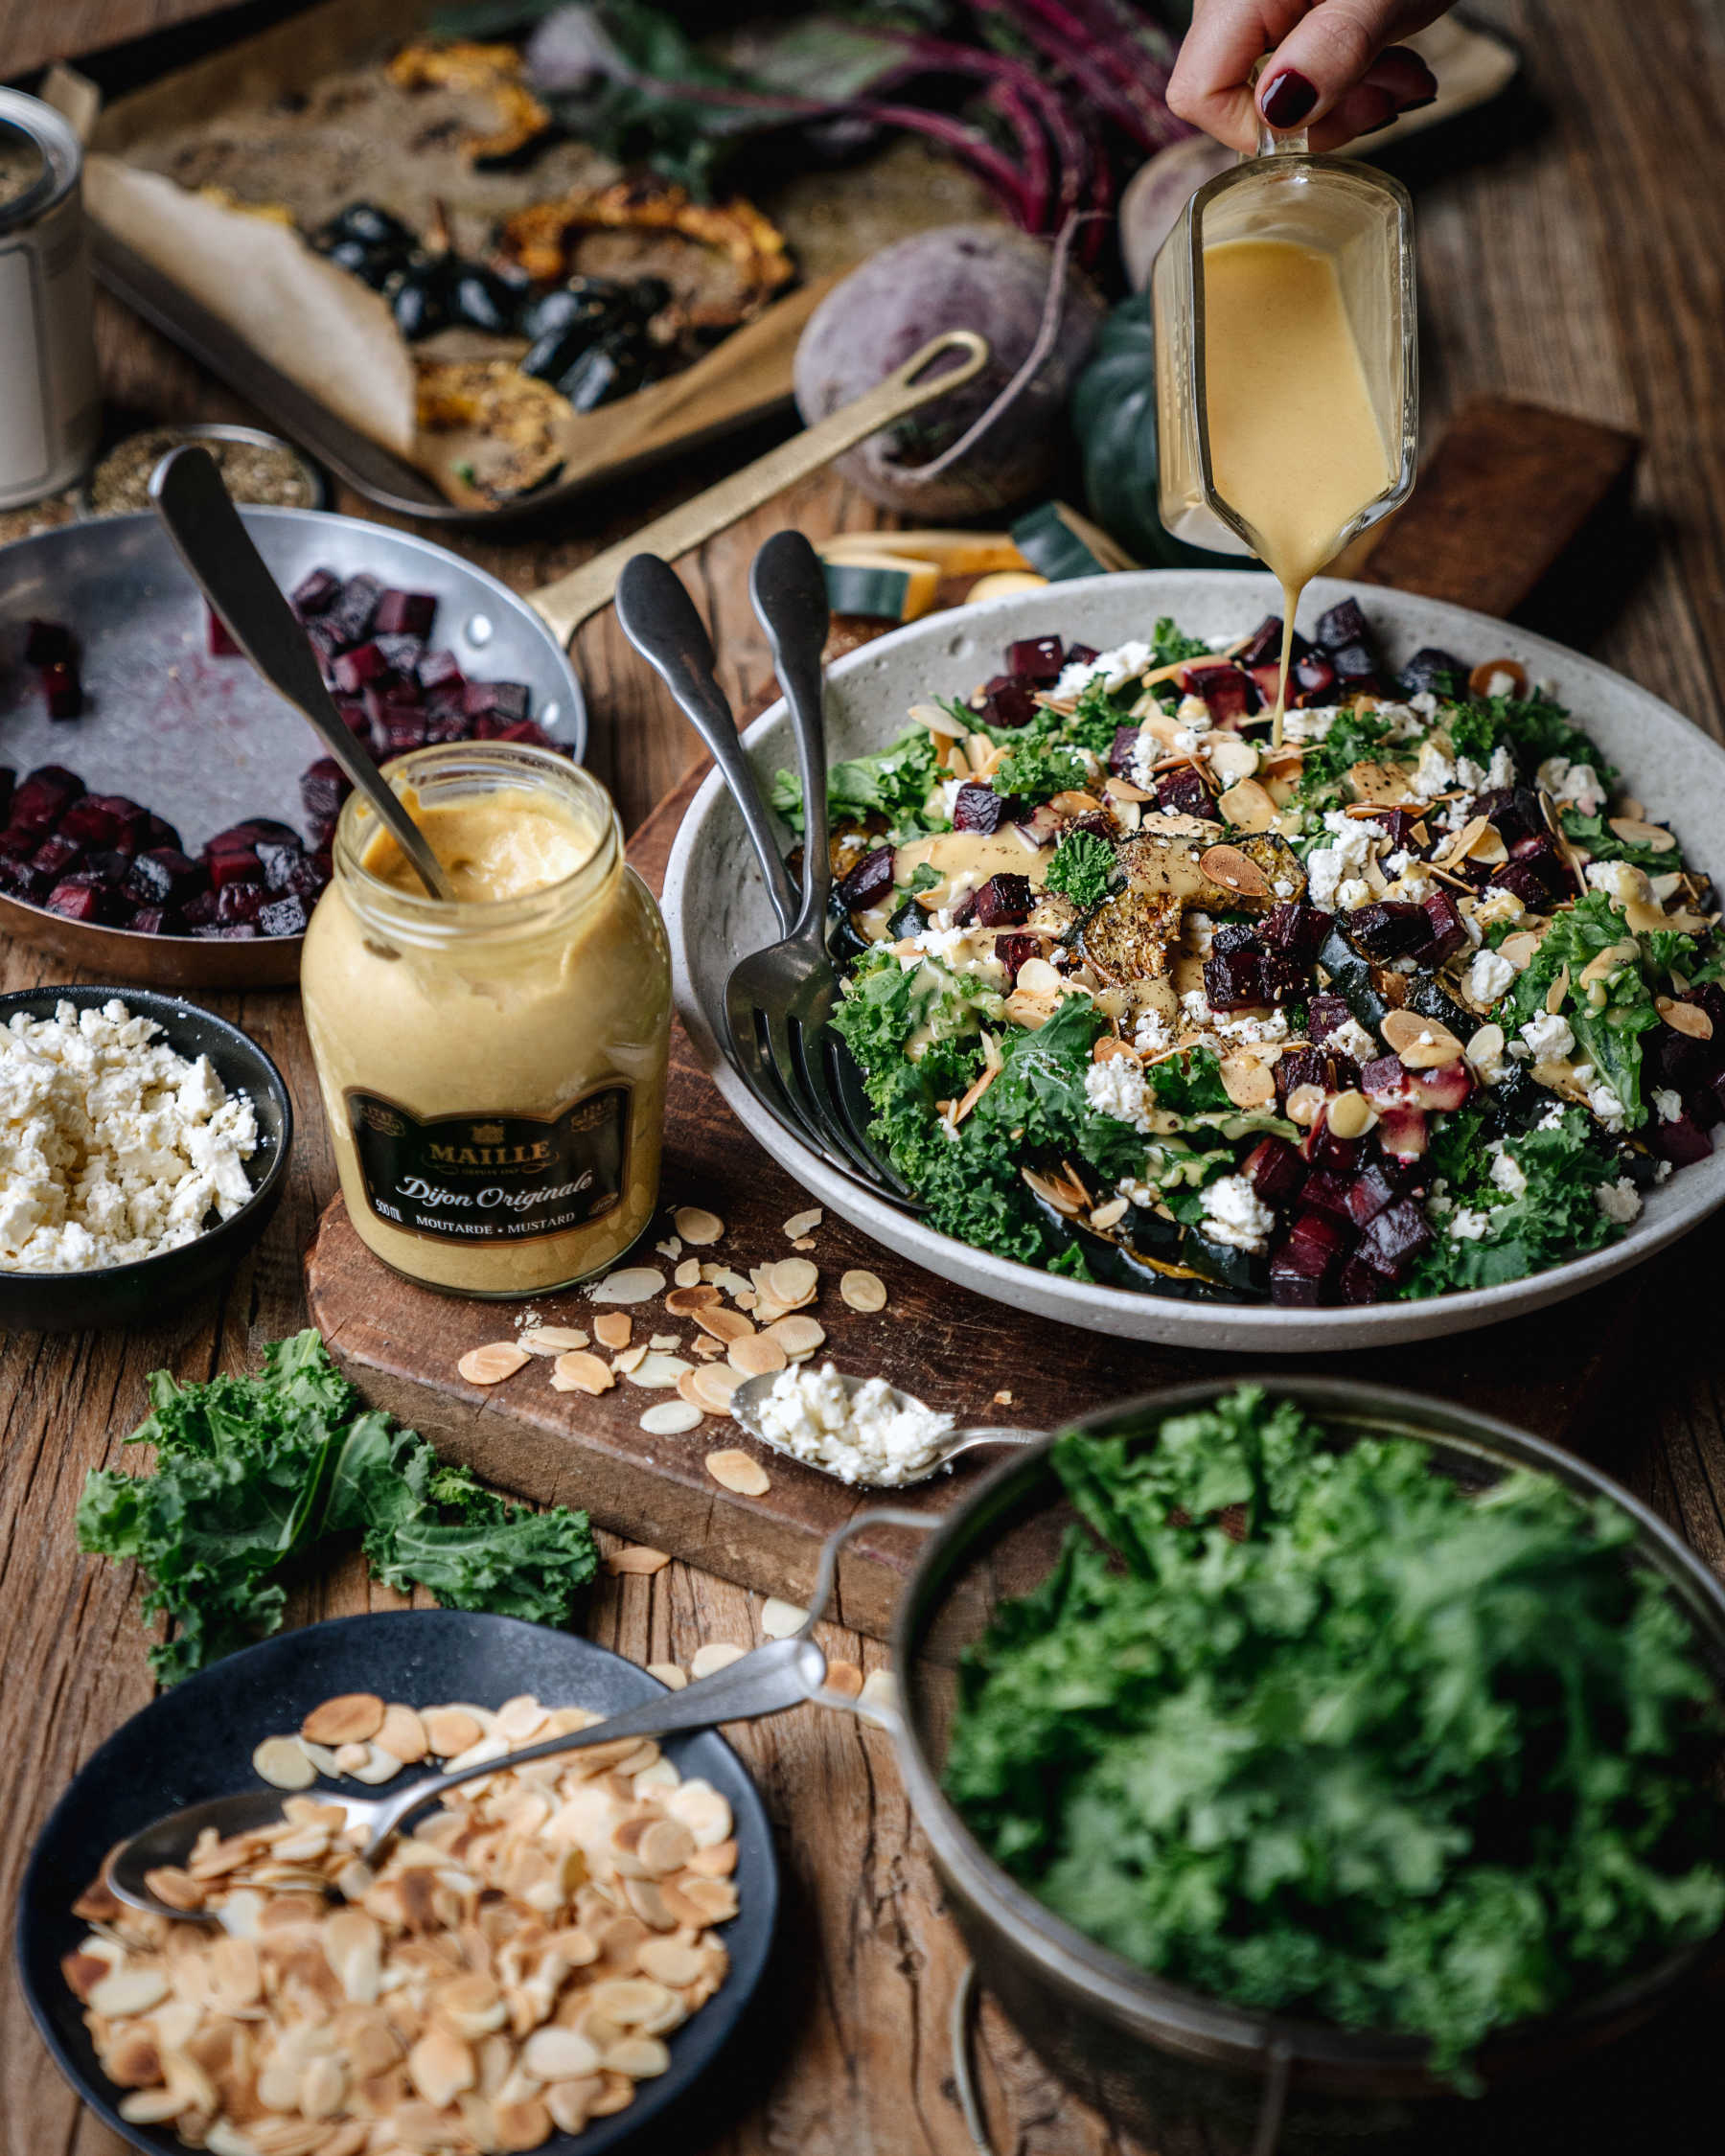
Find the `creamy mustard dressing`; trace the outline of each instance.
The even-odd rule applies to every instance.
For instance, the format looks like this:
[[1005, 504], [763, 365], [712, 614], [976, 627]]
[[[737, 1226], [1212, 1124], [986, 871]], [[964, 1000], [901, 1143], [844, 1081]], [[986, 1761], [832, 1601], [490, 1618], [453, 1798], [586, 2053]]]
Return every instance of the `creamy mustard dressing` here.
[[1251, 526], [1261, 558], [1282, 586], [1284, 630], [1272, 739], [1279, 746], [1296, 610], [1306, 584], [1333, 558], [1352, 518], [1393, 483], [1394, 472], [1332, 259], [1323, 253], [1285, 241], [1240, 240], [1206, 248], [1203, 255], [1207, 409], [1214, 490]]
[[305, 1012], [348, 1212], [367, 1248], [396, 1270], [430, 1287], [504, 1297], [546, 1291], [610, 1267], [648, 1226], [656, 1203], [670, 1014], [669, 963], [663, 927], [651, 894], [623, 860], [614, 814], [598, 783], [559, 757], [494, 745], [460, 745], [405, 758], [391, 775], [457, 890], [454, 902], [430, 901], [391, 837], [374, 829], [358, 796], [347, 803], [335, 843], [336, 877], [313, 911], [301, 969]]

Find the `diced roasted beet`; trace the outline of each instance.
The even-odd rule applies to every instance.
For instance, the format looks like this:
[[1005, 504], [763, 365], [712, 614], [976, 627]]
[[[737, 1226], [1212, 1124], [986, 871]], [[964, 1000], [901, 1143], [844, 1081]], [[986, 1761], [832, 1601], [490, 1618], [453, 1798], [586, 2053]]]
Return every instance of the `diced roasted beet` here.
[[1351, 1008], [1345, 998], [1328, 994], [1315, 994], [1308, 999], [1308, 1027], [1313, 1043], [1322, 1044], [1346, 1024], [1352, 1017]]
[[1261, 953], [1254, 949], [1226, 952], [1215, 952], [1203, 962], [1204, 994], [1212, 1008], [1224, 1012], [1261, 1004], [1267, 1000]]
[[1379, 694], [1381, 684], [1372, 652], [1362, 642], [1329, 650], [1329, 659], [1335, 673], [1338, 695]]
[[1655, 1117], [1644, 1134], [1649, 1150], [1658, 1158], [1670, 1161], [1677, 1167], [1688, 1166], [1711, 1156], [1713, 1141], [1710, 1132], [1701, 1128], [1692, 1116], [1687, 1113], [1668, 1121]]
[[333, 758], [322, 758], [313, 763], [300, 777], [300, 792], [306, 815], [314, 822], [334, 823], [342, 802], [352, 790], [352, 783]]
[[1509, 891], [1527, 906], [1538, 911], [1548, 910], [1552, 903], [1552, 895], [1537, 862], [1512, 860], [1494, 871], [1490, 879], [1491, 884]]
[[25, 860], [5, 857], [0, 859], [0, 892], [34, 904], [49, 886], [48, 881]]
[[1382, 827], [1389, 837], [1392, 849], [1403, 849], [1421, 850], [1414, 835], [1414, 826], [1421, 820], [1418, 813], [1403, 808], [1382, 808], [1375, 810], [1371, 820]]
[[89, 851], [79, 865], [78, 875], [116, 889], [124, 887], [133, 856], [118, 849], [108, 848]]
[[58, 824], [58, 834], [62, 838], [85, 845], [111, 845], [121, 830], [121, 820], [107, 809], [101, 796], [84, 795], [69, 806]]
[[383, 591], [378, 601], [373, 622], [374, 631], [391, 634], [405, 633], [423, 640], [429, 632], [437, 606], [435, 594], [390, 588]]
[[1329, 1059], [1317, 1047], [1300, 1047], [1283, 1052], [1274, 1067], [1274, 1076], [1278, 1097], [1284, 1105], [1289, 1095], [1302, 1086], [1313, 1085], [1327, 1090], [1331, 1074]]
[[1326, 1214], [1302, 1209], [1293, 1222], [1283, 1251], [1307, 1269], [1322, 1275], [1341, 1255], [1353, 1239], [1351, 1227], [1341, 1220]]
[[837, 896], [849, 910], [863, 910], [878, 905], [890, 894], [893, 883], [894, 848], [883, 845], [864, 854], [837, 886]]
[[[1273, 711], [1281, 688], [1279, 664], [1273, 662], [1253, 667], [1250, 672], [1258, 695], [1261, 708]], [[1298, 686], [1291, 669], [1286, 693], [1286, 700], [1290, 705], [1299, 702]]]
[[196, 893], [182, 907], [183, 917], [189, 929], [196, 929], [200, 927], [215, 923], [218, 900], [213, 887], [207, 887]]
[[114, 836], [108, 842], [124, 851], [134, 852], [147, 842], [150, 818], [148, 811], [128, 797], [116, 794], [86, 795], [76, 806], [79, 811], [93, 802], [113, 820]]
[[1350, 597], [1340, 602], [1322, 616], [1317, 626], [1317, 641], [1327, 650], [1332, 651], [1351, 645], [1369, 643], [1371, 632], [1358, 602]]
[[39, 667], [73, 662], [75, 655], [75, 643], [70, 628], [60, 623], [34, 618], [26, 623], [23, 652], [24, 663]]
[[[371, 722], [361, 698], [338, 695], [334, 700], [336, 709], [348, 730], [360, 742], [369, 747]], [[466, 722], [464, 714], [461, 723], [465, 729]]]
[[1241, 1163], [1240, 1172], [1247, 1178], [1259, 1200], [1276, 1209], [1285, 1209], [1297, 1195], [1305, 1177], [1305, 1166], [1298, 1151], [1283, 1138], [1272, 1135], [1259, 1140]]
[[1318, 1168], [1308, 1175], [1300, 1193], [1300, 1205], [1337, 1219], [1350, 1218], [1348, 1195], [1352, 1177], [1343, 1172]]
[[410, 633], [380, 631], [373, 640], [380, 652], [383, 654], [391, 671], [403, 677], [412, 687], [414, 695], [402, 700], [420, 701], [423, 695], [423, 686], [418, 679], [418, 666], [425, 650], [423, 638]]
[[82, 782], [76, 775], [54, 764], [32, 770], [15, 790], [11, 810], [11, 826], [41, 836], [57, 826], [70, 805], [85, 791]]
[[338, 595], [327, 609], [315, 618], [330, 625], [345, 647], [360, 643], [371, 630], [382, 589], [380, 580], [363, 572], [347, 580], [342, 585]]
[[98, 925], [114, 925], [123, 907], [117, 894], [101, 884], [65, 880], [54, 884], [43, 903], [46, 909], [70, 920], [87, 922]]
[[1305, 1253], [1296, 1253], [1285, 1249], [1273, 1254], [1270, 1269], [1270, 1299], [1273, 1304], [1284, 1307], [1317, 1307], [1322, 1301], [1325, 1268], [1314, 1273], [1305, 1269]]
[[1076, 665], [1091, 665], [1101, 655], [1098, 649], [1082, 643], [1072, 643], [1067, 647], [1066, 663]]
[[427, 705], [425, 713], [426, 727], [426, 738], [427, 745], [441, 745], [467, 740], [469, 736], [469, 722], [463, 712], [437, 712]]
[[1108, 759], [1109, 768], [1115, 775], [1130, 779], [1141, 735], [1141, 727], [1137, 724], [1117, 726]]
[[1302, 899], [1280, 902], [1266, 914], [1258, 926], [1259, 939], [1266, 949], [1277, 949], [1309, 967], [1332, 924], [1332, 916]]
[[1417, 1203], [1410, 1197], [1398, 1198], [1376, 1214], [1361, 1236], [1358, 1254], [1363, 1262], [1388, 1280], [1397, 1281], [1432, 1241], [1432, 1229]]
[[1220, 955], [1241, 951], [1256, 951], [1260, 948], [1257, 926], [1251, 922], [1221, 923], [1214, 929], [1209, 947], [1212, 953]]
[[1383, 1161], [1373, 1158], [1366, 1161], [1358, 1168], [1347, 1187], [1346, 1209], [1355, 1226], [1363, 1229], [1395, 1199], [1396, 1186]]
[[1725, 990], [1716, 982], [1705, 982], [1682, 994], [1676, 1000], [1691, 1003], [1706, 1011], [1714, 1026], [1711, 1043], [1703, 1044], [1708, 1055], [1714, 1060], [1725, 1059]]
[[1021, 677], [1038, 687], [1049, 687], [1058, 677], [1065, 662], [1062, 641], [1056, 635], [1017, 640], [1007, 648], [1004, 660], [1008, 673]]
[[[1235, 663], [1250, 672], [1267, 664], [1279, 669], [1284, 618], [1269, 614], [1258, 626], [1245, 647], [1235, 657]], [[1291, 642], [1292, 655], [1298, 659], [1311, 649], [1308, 640], [1296, 630]]]
[[1409, 1074], [1397, 1056], [1386, 1053], [1362, 1065], [1360, 1070], [1360, 1089], [1372, 1104], [1381, 1110], [1405, 1105], [1409, 1099], [1408, 1087]]
[[991, 834], [998, 828], [1005, 809], [1005, 803], [993, 788], [982, 782], [970, 780], [960, 786], [955, 796], [953, 811], [954, 830]]
[[1347, 1258], [1337, 1276], [1336, 1292], [1341, 1304], [1352, 1306], [1366, 1306], [1382, 1299], [1387, 1284], [1366, 1264], [1357, 1251]]
[[81, 685], [75, 664], [69, 660], [49, 662], [39, 670], [50, 719], [60, 721], [76, 720], [83, 713], [83, 699]]
[[1512, 890], [1527, 903], [1544, 911], [1576, 894], [1572, 876], [1550, 835], [1542, 832], [1517, 841], [1511, 848], [1511, 860], [1496, 871], [1490, 881]]
[[1421, 1158], [1426, 1150], [1428, 1135], [1425, 1112], [1414, 1106], [1386, 1106], [1380, 1108], [1377, 1135], [1385, 1153], [1399, 1161]]
[[9, 825], [4, 831], [0, 831], [0, 860], [29, 860], [35, 851], [40, 841], [36, 834]]
[[1000, 675], [991, 678], [985, 686], [980, 716], [991, 726], [1016, 729], [1027, 723], [1034, 718], [1037, 708], [1032, 685], [1013, 675]]
[[134, 931], [153, 935], [170, 935], [183, 932], [182, 918], [175, 909], [152, 905], [136, 906], [125, 926]]
[[426, 726], [422, 714], [403, 710], [400, 716], [380, 727], [374, 725], [371, 739], [374, 752], [380, 764], [426, 745]]
[[973, 892], [954, 902], [948, 910], [952, 927], [968, 928], [974, 924], [976, 915], [976, 898]]
[[206, 841], [204, 852], [214, 850], [231, 851], [243, 848], [255, 849], [262, 841], [294, 842], [298, 836], [293, 827], [278, 819], [265, 817], [250, 817], [225, 828]]
[[288, 895], [274, 899], [261, 907], [256, 917], [258, 929], [263, 936], [289, 936], [303, 933], [309, 922], [309, 912], [298, 896]]
[[1013, 816], [1014, 825], [1033, 846], [1040, 847], [1052, 843], [1059, 836], [1061, 829], [1061, 817], [1047, 803], [1042, 803], [1026, 814]]
[[240, 880], [218, 884], [216, 921], [220, 925], [256, 921], [265, 902], [265, 895], [261, 881]]
[[316, 857], [302, 855], [289, 860], [285, 854], [277, 857], [266, 873], [265, 888], [275, 895], [290, 895], [309, 900], [314, 898], [329, 880], [328, 869], [319, 867]]
[[1473, 804], [1474, 813], [1487, 818], [1512, 852], [1520, 842], [1532, 838], [1550, 838], [1537, 795], [1532, 790], [1519, 785], [1490, 789], [1477, 795]]
[[1018, 927], [1026, 920], [1035, 899], [1028, 877], [1009, 872], [1001, 872], [991, 878], [975, 892], [974, 917], [978, 926], [986, 928]]
[[1290, 670], [1290, 693], [1300, 703], [1317, 705], [1335, 693], [1337, 680], [1336, 669], [1323, 654], [1315, 651], [1308, 653], [1294, 662]]
[[204, 940], [250, 940], [258, 937], [259, 930], [255, 922], [237, 922], [221, 925], [198, 925], [191, 930], [195, 936]]
[[208, 877], [201, 863], [193, 860], [178, 851], [160, 847], [139, 855], [131, 862], [126, 885], [128, 894], [142, 905], [177, 906], [203, 886]]
[[560, 745], [532, 719], [525, 719], [498, 727], [494, 738], [502, 741], [518, 743], [549, 749], [556, 749]]
[[1206, 704], [1213, 725], [1229, 726], [1258, 708], [1257, 691], [1250, 676], [1232, 662], [1193, 662], [1184, 667], [1176, 678], [1184, 693], [1200, 698]]
[[1382, 960], [1414, 952], [1429, 936], [1430, 925], [1422, 906], [1407, 901], [1378, 901], [1356, 909], [1346, 919], [1346, 932], [1351, 943], [1373, 959]]
[[326, 679], [332, 679], [334, 659], [346, 648], [348, 640], [343, 634], [339, 622], [332, 611], [311, 616], [304, 625], [307, 637], [319, 658]]
[[1430, 924], [1430, 932], [1425, 942], [1416, 947], [1416, 954], [1422, 963], [1435, 968], [1462, 948], [1468, 941], [1466, 929], [1454, 896], [1447, 888], [1438, 888], [1430, 892], [1419, 904]]
[[294, 587], [290, 595], [290, 604], [302, 618], [321, 614], [334, 603], [340, 589], [339, 579], [331, 571], [322, 567], [312, 569]]
[[1165, 773], [1156, 782], [1155, 792], [1159, 807], [1164, 811], [1215, 820], [1215, 800], [1194, 768], [1185, 765]]
[[454, 654], [450, 651], [439, 649], [424, 651], [415, 669], [421, 687], [427, 692], [442, 688], [465, 688], [465, 680]]
[[1423, 693], [1457, 696], [1465, 695], [1470, 669], [1451, 654], [1437, 647], [1425, 647], [1414, 654], [1401, 670], [1398, 683], [1408, 696]]
[[177, 829], [162, 817], [151, 812], [147, 814], [140, 849], [166, 847], [181, 851], [181, 837]]
[[1414, 1105], [1427, 1111], [1452, 1112], [1463, 1106], [1473, 1090], [1473, 1081], [1466, 1063], [1459, 1061], [1433, 1068], [1413, 1070], [1408, 1073], [1408, 1087]]
[[206, 606], [206, 649], [209, 655], [215, 657], [242, 656], [241, 648], [234, 640], [220, 617], [214, 608]]
[[51, 835], [40, 842], [31, 859], [31, 867], [40, 875], [57, 880], [69, 874], [82, 860], [85, 850], [84, 842], [78, 836], [61, 831]]
[[1040, 939], [1034, 935], [1008, 934], [996, 937], [994, 949], [996, 957], [1005, 969], [1009, 985], [1015, 984], [1020, 970], [1030, 958], [1039, 954], [1041, 947]]
[[1304, 1142], [1305, 1155], [1313, 1169], [1342, 1177], [1350, 1175], [1358, 1160], [1362, 1148], [1362, 1140], [1341, 1136], [1328, 1127], [1327, 1119], [1321, 1119], [1310, 1130]]
[[303, 846], [296, 837], [287, 838], [262, 838], [254, 848], [259, 860], [266, 889], [273, 891], [283, 891], [292, 888], [289, 880], [294, 864], [303, 859]]
[[468, 682], [464, 694], [465, 707], [470, 717], [494, 716], [505, 723], [515, 722], [529, 716], [530, 692], [526, 684], [508, 681]]
[[249, 849], [214, 850], [206, 847], [205, 858], [212, 884], [218, 892], [231, 883], [255, 883], [262, 888], [262, 870], [257, 855]]
[[335, 656], [332, 670], [335, 687], [344, 694], [356, 695], [370, 682], [389, 671], [389, 662], [376, 640], [369, 640]]

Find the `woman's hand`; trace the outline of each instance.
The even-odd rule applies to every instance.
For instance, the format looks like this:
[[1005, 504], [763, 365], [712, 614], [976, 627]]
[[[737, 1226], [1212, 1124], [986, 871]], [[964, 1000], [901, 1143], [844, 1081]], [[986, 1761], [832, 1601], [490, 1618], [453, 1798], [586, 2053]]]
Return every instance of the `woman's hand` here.
[[[1435, 98], [1437, 79], [1415, 53], [1391, 41], [1424, 27], [1444, 12], [1449, 0], [1196, 0], [1191, 28], [1183, 43], [1166, 95], [1172, 112], [1239, 151], [1250, 152], [1255, 148], [1259, 112], [1274, 129], [1306, 126], [1313, 150], [1328, 151]], [[1268, 53], [1254, 94], [1249, 80], [1254, 62]]]

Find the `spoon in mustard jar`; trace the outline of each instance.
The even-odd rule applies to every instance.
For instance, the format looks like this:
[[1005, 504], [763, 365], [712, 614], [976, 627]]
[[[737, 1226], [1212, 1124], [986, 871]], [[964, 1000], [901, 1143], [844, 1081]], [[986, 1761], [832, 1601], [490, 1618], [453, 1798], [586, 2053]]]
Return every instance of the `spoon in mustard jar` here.
[[186, 445], [170, 452], [155, 469], [150, 483], [150, 498], [181, 559], [234, 640], [264, 679], [305, 717], [353, 785], [366, 797], [433, 898], [449, 902], [455, 896], [449, 880], [402, 800], [344, 723], [324, 682], [318, 661], [303, 627], [260, 555], [207, 449]]
[[[1001, 1426], [954, 1427], [952, 1418], [935, 1412], [920, 1400], [880, 1379], [840, 1374], [828, 1364], [817, 1373], [804, 1373], [800, 1366], [746, 1380], [730, 1396], [729, 1413], [750, 1435], [776, 1452], [858, 1487], [890, 1489], [909, 1488], [944, 1472], [964, 1453], [986, 1446], [1028, 1447], [1045, 1442], [1045, 1432]], [[775, 1412], [771, 1400], [775, 1387], [788, 1378], [796, 1388], [797, 1399], [782, 1399], [783, 1411]], [[789, 1427], [799, 1406], [800, 1442]]]

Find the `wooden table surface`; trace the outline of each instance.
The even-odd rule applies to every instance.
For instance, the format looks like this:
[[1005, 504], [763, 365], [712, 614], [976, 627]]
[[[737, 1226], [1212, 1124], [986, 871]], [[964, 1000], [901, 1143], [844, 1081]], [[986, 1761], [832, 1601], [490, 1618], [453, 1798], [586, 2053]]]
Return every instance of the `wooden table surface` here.
[[[1417, 176], [1427, 424], [1478, 389], [1529, 397], [1642, 431], [1646, 444], [1634, 511], [1528, 619], [1595, 652], [1725, 736], [1725, 401], [1716, 397], [1725, 197], [1702, 181], [1715, 157], [1725, 51], [1713, 0], [1477, 0], [1474, 10], [1523, 42], [1534, 103], [1475, 160]], [[142, 1412], [144, 1373], [164, 1364], [185, 1378], [253, 1367], [264, 1343], [305, 1321], [298, 1255], [334, 1181], [294, 998], [278, 994], [212, 999], [260, 1040], [291, 1077], [302, 1117], [289, 1192], [267, 1236], [222, 1295], [145, 1334], [4, 1338], [0, 1350], [0, 1908], [9, 1913], [28, 1848], [55, 1797], [93, 1748], [150, 1695], [132, 1575], [76, 1553], [72, 1512], [87, 1469], [109, 1463]], [[886, 1740], [810, 1709], [737, 1735], [777, 1823], [791, 1888], [778, 1989], [783, 2035], [713, 2102], [709, 2146], [729, 2156], [959, 2156], [970, 2147], [952, 2084], [945, 2015], [965, 1959], [946, 1919]], [[1711, 1563], [1725, 1566], [1725, 1431], [1713, 1284], [1725, 1250], [1725, 1224], [1660, 1260], [1644, 1340], [1614, 1396], [1599, 1401], [1589, 1450], [1685, 1531]], [[583, 631], [575, 655], [592, 705], [592, 762], [632, 827], [688, 764], [692, 742], [608, 615]], [[876, 520], [867, 502], [833, 478], [800, 488], [682, 565], [714, 627], [722, 681], [739, 705], [768, 685], [768, 656], [746, 597], [745, 567], [759, 539], [787, 520], [816, 534]], [[636, 1660], [687, 1659], [703, 1640], [757, 1640], [760, 1599], [679, 1564], [652, 1578], [604, 1579], [586, 1620], [592, 1635]], [[112, 2156], [120, 2145], [72, 2099], [33, 2031], [9, 1965], [0, 1974], [0, 2150], [7, 2156]], [[997, 2146], [1033, 2156], [1092, 2156], [1124, 2143], [1051, 2081], [1002, 2020], [984, 2007], [981, 2052]], [[99, 326], [105, 388], [114, 402], [164, 418], [251, 416], [165, 342], [104, 301]], [[688, 462], [655, 500], [640, 486], [574, 513], [557, 537], [470, 550], [516, 587], [532, 588], [715, 475], [761, 439]], [[0, 0], [0, 69], [18, 70], [196, 11], [196, 0]], [[291, 1622], [395, 1604], [355, 1563], [307, 1583], [290, 1605]], [[0, 987], [55, 979], [53, 963], [11, 948], [0, 952]], [[874, 1666], [881, 1651], [834, 1630], [828, 1651]], [[1597, 2146], [1622, 2146], [1621, 2130], [1602, 2125]], [[0, 519], [0, 538], [29, 527], [29, 517]], [[1710, 2145], [1665, 2132], [1663, 2148]]]

